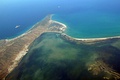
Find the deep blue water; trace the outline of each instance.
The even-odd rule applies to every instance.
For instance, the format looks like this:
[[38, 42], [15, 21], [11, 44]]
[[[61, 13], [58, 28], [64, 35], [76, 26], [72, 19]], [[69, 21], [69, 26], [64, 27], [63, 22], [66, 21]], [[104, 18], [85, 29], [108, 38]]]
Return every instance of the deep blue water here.
[[[99, 0], [101, 1], [95, 0], [68, 0], [25, 0], [23, 1], [19, 0], [0, 0], [0, 39], [11, 38], [19, 35], [25, 32], [29, 29], [37, 22], [43, 19], [46, 15], [50, 14], [54, 14], [56, 15], [52, 18], [59, 21], [60, 21], [64, 23], [68, 26], [68, 29], [66, 31], [66, 33], [74, 37], [98, 37], [113, 36], [120, 35], [120, 1], [118, 0]], [[19, 29], [14, 27], [18, 25], [20, 25]]]

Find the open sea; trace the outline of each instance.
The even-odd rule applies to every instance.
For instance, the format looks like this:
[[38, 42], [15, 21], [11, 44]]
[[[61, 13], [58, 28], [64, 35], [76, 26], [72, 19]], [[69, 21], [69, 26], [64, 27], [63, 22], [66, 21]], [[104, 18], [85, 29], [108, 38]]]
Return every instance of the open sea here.
[[28, 30], [36, 23], [41, 20], [46, 16], [49, 14], [54, 14], [53, 18], [51, 19], [59, 21], [67, 25], [68, 29], [64, 32], [71, 36], [74, 37], [82, 38], [101, 37], [106, 37], [119, 36], [120, 34], [120, 1], [118, 0], [99, 0], [101, 1], [95, 0], [52, 0], [23, 0], [25, 1], [17, 0], [0, 0], [0, 39], [13, 38], [20, 35], [24, 33]]

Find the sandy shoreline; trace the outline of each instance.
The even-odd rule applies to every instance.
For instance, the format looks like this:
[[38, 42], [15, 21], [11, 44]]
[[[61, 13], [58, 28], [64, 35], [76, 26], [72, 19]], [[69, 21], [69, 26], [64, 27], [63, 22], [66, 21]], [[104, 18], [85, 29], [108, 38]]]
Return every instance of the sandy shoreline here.
[[[29, 45], [28, 43], [28, 45], [26, 44], [23, 49], [24, 50], [19, 51], [18, 54], [14, 60], [12, 60], [13, 63], [10, 67], [9, 65], [8, 71], [9, 73], [13, 71], [18, 65], [18, 64], [21, 60], [27, 53]], [[22, 34], [14, 38], [10, 39], [5, 39], [5, 41], [9, 43], [9, 42], [14, 41], [18, 39], [24, 37], [22, 36], [27, 36], [27, 34], [31, 33], [32, 29], [34, 29], [35, 26], [38, 25], [39, 22], [36, 23], [36, 24], [32, 26], [29, 30]], [[52, 20], [50, 20], [50, 23], [56, 23], [62, 25], [61, 30], [63, 31], [67, 28], [66, 25], [63, 24], [59, 22]], [[49, 32], [48, 30], [47, 32]], [[51, 30], [51, 32], [52, 32], [52, 31]], [[43, 33], [44, 33], [44, 32], [43, 31]]]
[[[120, 36], [107, 37], [93, 38], [78, 38], [72, 37], [68, 35], [65, 33], [63, 34], [66, 35], [74, 39], [78, 40], [87, 41], [87, 40], [90, 41], [94, 41], [103, 40], [116, 38], [120, 38]], [[5, 39], [6, 42], [12, 41], [21, 37], [29, 33], [32, 28], [35, 28], [33, 27], [39, 23], [38, 21], [35, 25], [34, 25], [28, 30], [24, 33], [14, 38], [9, 39]], [[54, 20], [53, 21], [50, 17], [52, 23], [53, 22], [54, 22], [59, 24], [63, 26], [65, 27], [60, 28], [60, 30], [65, 31], [67, 27], [65, 24]], [[51, 15], [51, 16], [52, 17], [54, 14]]]
[[31, 28], [32, 29], [40, 22], [42, 21], [38, 21], [38, 22], [25, 32], [20, 35], [17, 36], [9, 39], [5, 39], [6, 42], [9, 42], [19, 38], [28, 34], [31, 32]]
[[[102, 37], [104, 38], [100, 37], [102, 38], [77, 38], [70, 36], [65, 33], [61, 33], [64, 35], [66, 35], [70, 37], [71, 38], [75, 39], [75, 40], [88, 41], [98, 41], [110, 39], [116, 38], [120, 38], [120, 36], [107, 37]], [[61, 24], [63, 27], [64, 25], [63, 31], [65, 31], [67, 27], [66, 25], [60, 22], [52, 20], [54, 22]]]
[[[77, 38], [70, 36], [65, 33], [63, 33], [63, 34], [68, 36], [72, 38], [77, 40], [88, 41], [96, 41], [100, 40], [98, 41], [103, 40], [116, 38], [120, 38], [120, 36], [107, 37], [94, 38]], [[64, 31], [66, 30], [67, 26], [63, 23], [50, 19], [53, 21], [62, 25], [63, 25], [65, 30]], [[53, 13], [51, 17], [55, 15]]]
[[6, 42], [14, 41], [14, 40], [19, 38], [29, 33], [31, 31], [28, 31], [14, 38], [9, 39], [5, 39]]
[[[81, 41], [79, 42], [85, 42], [85, 43], [89, 42], [93, 42], [94, 43], [98, 41], [98, 42], [101, 41], [107, 40], [110, 39], [115, 39], [113, 38], [117, 39], [116, 38], [120, 39], [120, 36], [107, 37], [101, 38], [78, 38], [72, 37], [68, 35], [65, 33], [63, 32], [66, 30], [67, 26], [63, 23], [53, 20], [52, 21], [51, 17], [48, 23], [49, 26], [50, 24], [54, 23], [61, 24], [57, 26], [57, 29], [61, 30], [60, 31], [60, 32], [57, 30], [53, 31], [49, 30], [49, 27], [42, 26], [41, 28], [36, 28], [38, 29], [33, 30], [35, 31], [35, 33], [36, 34], [39, 34], [37, 33], [36, 32], [36, 30], [40, 30], [39, 33], [41, 31], [41, 34], [39, 35], [38, 36], [39, 38], [39, 36], [44, 33], [49, 32], [54, 32], [62, 34], [62, 35], [68, 37], [66, 39], [77, 42]], [[14, 59], [15, 60], [11, 60], [12, 63], [14, 63], [7, 68], [9, 73], [11, 73], [18, 65], [22, 59], [27, 53], [29, 49], [28, 50], [29, 46], [37, 37], [36, 37], [33, 39], [34, 40], [30, 42], [30, 44], [27, 44], [28, 40], [29, 39], [25, 39], [27, 40], [22, 49], [20, 50], [18, 50], [20, 51], [15, 54], [17, 54]], [[11, 43], [12, 40], [13, 42], [22, 38], [25, 36], [27, 36], [32, 33], [34, 32], [32, 31], [36, 26], [37, 24], [37, 27], [40, 27], [38, 26], [39, 22], [38, 22], [34, 25], [28, 30], [24, 33], [14, 38], [10, 39], [5, 39], [6, 42]], [[31, 34], [28, 38], [30, 38], [37, 35], [35, 35], [32, 35], [31, 37]], [[46, 30], [44, 32], [42, 28], [45, 27]], [[18, 41], [17, 43], [19, 43]], [[61, 27], [58, 27], [59, 26]]]
[[115, 37], [111, 37], [99, 38], [75, 38], [73, 39], [80, 40], [94, 40], [92, 41], [99, 40], [103, 40], [116, 38], [120, 38], [120, 36], [113, 36]]
[[59, 28], [61, 32], [62, 31], [65, 31], [67, 27], [66, 25], [62, 23], [57, 21], [51, 20], [52, 21], [50, 22], [57, 23], [63, 26], [64, 27]]
[[[120, 38], [120, 36], [109, 37], [101, 38], [75, 38], [70, 36], [65, 33], [64, 32], [66, 30], [67, 26], [64, 24], [60, 22], [53, 20], [50, 18], [50, 23], [57, 23], [63, 26], [61, 27], [59, 27], [62, 32], [63, 30], [63, 33], [61, 33], [59, 34], [66, 35], [70, 38], [78, 41], [94, 41], [92, 42], [97, 41], [98, 41], [110, 39], [116, 38]], [[25, 56], [28, 50], [28, 48], [30, 44], [27, 45], [27, 43], [24, 47], [24, 49], [18, 52], [18, 54], [14, 60], [12, 60], [13, 63], [8, 69], [9, 74], [12, 70], [13, 72], [13, 68], [14, 70], [16, 66], [17, 68], [18, 64], [24, 56], [24, 54]], [[10, 39], [5, 39], [6, 43], [7, 42], [13, 41], [20, 38], [24, 36], [28, 36], [26, 35], [33, 32], [31, 32], [32, 30], [32, 28], [33, 30], [35, 26], [38, 25], [39, 22], [38, 22], [34, 25], [28, 30], [24, 33], [14, 38]], [[42, 32], [42, 33], [49, 32], [49, 31], [44, 31], [46, 32]], [[50, 31], [52, 32], [53, 32], [55, 31]], [[51, 15], [51, 17], [52, 17], [52, 16]], [[57, 32], [57, 31], [56, 30], [56, 32]], [[58, 33], [59, 33], [59, 32], [58, 31]]]

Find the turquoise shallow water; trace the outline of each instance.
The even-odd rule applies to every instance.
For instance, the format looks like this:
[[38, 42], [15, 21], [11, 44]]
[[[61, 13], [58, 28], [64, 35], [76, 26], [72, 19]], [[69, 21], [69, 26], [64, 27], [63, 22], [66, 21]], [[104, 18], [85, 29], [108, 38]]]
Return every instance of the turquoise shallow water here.
[[120, 14], [116, 13], [111, 11], [112, 12], [106, 11], [101, 11], [91, 10], [93, 11], [89, 10], [85, 10], [87, 11], [80, 11], [70, 14], [71, 13], [67, 14], [56, 14], [53, 16], [53, 20], [56, 20], [61, 22], [67, 25], [68, 28], [67, 29], [65, 33], [66, 33], [71, 36], [73, 37], [82, 38], [93, 38], [104, 37], [108, 37], [119, 36], [120, 34]]

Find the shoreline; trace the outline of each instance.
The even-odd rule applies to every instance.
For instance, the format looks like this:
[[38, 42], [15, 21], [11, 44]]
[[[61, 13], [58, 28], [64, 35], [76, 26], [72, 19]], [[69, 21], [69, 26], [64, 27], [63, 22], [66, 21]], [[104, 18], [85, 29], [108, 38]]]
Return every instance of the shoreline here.
[[[120, 38], [120, 36], [116, 36], [106, 37], [92, 38], [78, 38], [70, 36], [66, 33], [63, 34], [66, 35], [72, 38], [77, 40], [88, 41], [95, 41], [104, 40], [116, 38]], [[6, 40], [4, 41], [9, 42], [19, 38], [26, 35], [30, 33], [31, 29], [32, 29], [40, 22], [44, 19], [43, 17], [43, 19], [39, 21], [29, 29], [24, 33], [21, 34], [15, 37], [8, 39], [10, 38], [6, 39], [1, 39], [0, 41], [2, 40]], [[54, 22], [59, 24], [65, 27], [60, 28], [60, 30], [65, 31], [67, 27], [64, 23], [57, 21], [52, 19], [52, 15], [53, 16], [56, 14], [51, 14], [50, 21], [54, 23]]]
[[[11, 65], [7, 68], [9, 73], [15, 69], [18, 65], [18, 64], [24, 56], [25, 54], [26, 56], [30, 44], [38, 37], [42, 34], [48, 32], [56, 32], [62, 34], [64, 37], [64, 35], [68, 37], [70, 41], [71, 40], [80, 41], [88, 42], [86, 41], [91, 42], [93, 42], [98, 41], [111, 39], [116, 38], [120, 38], [120, 36], [109, 37], [103, 38], [88, 38], [90, 39], [82, 38], [75, 38], [70, 36], [63, 32], [66, 30], [67, 26], [65, 24], [51, 19], [52, 15], [49, 15], [41, 21], [38, 22], [34, 25], [28, 30], [24, 33], [14, 38], [10, 39], [4, 39], [6, 42], [7, 43], [11, 45], [8, 46], [6, 44], [4, 45], [7, 46], [6, 49], [7, 47], [11, 47], [11, 49], [15, 48], [16, 47], [12, 46], [13, 44], [23, 49], [20, 50], [20, 49], [17, 51], [11, 54], [11, 55], [15, 53], [16, 57], [12, 60], [10, 61], [14, 64]], [[53, 29], [56, 28], [55, 30], [51, 30], [49, 26], [50, 24], [54, 24], [55, 23], [60, 25], [58, 26], [59, 25], [52, 26]], [[43, 26], [42, 22], [46, 22], [47, 19], [47, 23], [44, 25]], [[19, 41], [14, 43], [11, 44], [11, 40], [12, 41]], [[19, 40], [20, 39], [22, 39], [22, 41], [20, 40], [22, 44], [18, 44], [20, 43]], [[19, 46], [23, 45], [22, 46], [22, 47]]]
[[120, 36], [112, 36], [114, 37], [109, 37], [97, 38], [75, 38], [73, 39], [80, 40], [94, 40], [92, 41], [99, 40], [104, 40], [109, 39], [120, 38]]
[[32, 29], [37, 25], [43, 20], [44, 20], [44, 18], [42, 19], [41, 20], [37, 22], [33, 25], [27, 30], [23, 33], [18, 35], [11, 38], [4, 39], [0, 39], [0, 41], [2, 40], [6, 40], [4, 41], [9, 42], [19, 38], [24, 36], [30, 33], [31, 32], [31, 28]]
[[14, 41], [14, 40], [24, 36], [30, 32], [29, 30], [24, 33], [20, 35], [10, 39], [5, 39], [6, 42]]
[[[14, 41], [16, 45], [16, 41], [22, 40], [23, 42], [25, 39], [26, 43], [23, 43], [22, 47], [23, 46], [21, 50], [17, 51], [17, 53], [15, 52], [17, 54], [15, 58], [12, 60], [11, 59], [12, 64], [7, 68], [8, 72], [8, 74], [12, 72], [18, 65], [18, 64], [27, 53], [27, 52], [29, 49], [30, 44], [38, 37], [42, 34], [48, 32], [55, 32], [53, 31], [57, 32], [61, 32], [65, 30], [66, 26], [63, 24], [59, 22], [53, 20], [52, 21], [50, 17], [52, 16], [50, 15], [46, 18], [45, 18], [44, 17], [43, 22], [44, 20], [45, 19], [46, 22], [46, 19], [48, 23], [45, 23], [48, 25], [42, 25], [41, 21], [38, 22], [34, 25], [28, 30], [24, 33], [14, 38], [8, 39], [6, 39], [4, 40], [6, 44], [3, 45], [7, 46], [9, 43], [10, 45], [9, 46], [12, 46], [14, 43]], [[56, 30], [52, 31], [49, 27], [50, 24], [55, 24], [53, 23], [61, 25], [59, 26], [53, 26], [57, 28]], [[33, 39], [31, 40], [29, 41], [31, 42], [28, 41], [30, 37], [31, 38]], [[20, 44], [18, 43], [18, 41], [16, 46]], [[27, 36], [28, 39], [26, 39]], [[60, 30], [58, 29], [61, 28]], [[31, 35], [33, 36], [28, 36]], [[20, 45], [21, 47], [21, 43]]]
[[84, 39], [86, 38], [83, 39], [79, 38], [75, 38], [63, 33], [61, 33], [61, 37], [66, 40], [72, 42], [79, 43], [92, 44], [93, 44], [105, 41], [112, 40], [116, 40], [114, 39], [120, 40], [120, 36], [111, 37], [103, 38], [96, 38]]
[[54, 20], [50, 20], [52, 21], [50, 22], [57, 23], [63, 26], [64, 27], [60, 28], [61, 31], [65, 31], [67, 27], [66, 25], [60, 22]]
[[[22, 59], [27, 53], [29, 49], [30, 44], [38, 37], [42, 34], [48, 32], [53, 32], [60, 33], [62, 36], [70, 41], [79, 42], [90, 43], [88, 42], [93, 43], [97, 42], [116, 38], [119, 39], [120, 39], [120, 36], [109, 37], [101, 38], [75, 38], [71, 36], [70, 36], [63, 32], [66, 30], [67, 26], [65, 24], [58, 21], [53, 20], [51, 19], [52, 15], [51, 15], [46, 19], [47, 21], [48, 22], [44, 25], [38, 24], [43, 21], [38, 22], [29, 29], [29, 30], [22, 34], [12, 39], [6, 39], [5, 38], [6, 42], [11, 43], [12, 40], [13, 42], [17, 40], [22, 39], [24, 41], [25, 39], [26, 43], [23, 43], [22, 47], [23, 47], [20, 51], [20, 48], [18, 52], [15, 52], [16, 54], [15, 58], [10, 61], [14, 64], [12, 64], [7, 68], [8, 72], [8, 74], [6, 76], [10, 74], [18, 65]], [[52, 28], [54, 29], [56, 30], [52, 30], [50, 26], [48, 26], [52, 24], [54, 24], [54, 27], [53, 25]], [[29, 41], [29, 40], [31, 37], [35, 37], [34, 38]], [[60, 24], [59, 25], [55, 25], [56, 24]], [[15, 48], [10, 47], [13, 49]], [[17, 44], [19, 42], [18, 40]], [[28, 39], [25, 38], [27, 37]]]
[[[25, 45], [24, 49], [20, 51], [16, 58], [11, 62], [13, 62], [13, 66], [12, 64], [8, 69], [9, 73], [14, 70], [14, 68], [18, 66], [17, 62], [18, 64], [24, 56], [25, 54], [26, 56], [26, 54], [29, 49], [28, 50], [29, 45]], [[32, 26], [29, 30], [22, 34], [12, 39], [5, 39], [6, 43], [7, 42], [13, 41], [24, 36], [30, 33], [31, 32], [31, 28], [32, 30], [39, 22], [36, 23], [36, 24]], [[65, 27], [62, 27], [61, 31], [63, 31], [68, 27], [66, 25], [57, 21], [51, 20], [50, 18], [50, 22], [53, 23], [57, 23]], [[47, 32], [49, 32], [48, 30]], [[44, 31], [43, 33], [45, 33]]]
[[[107, 37], [94, 38], [77, 38], [67, 35], [69, 34], [63, 33], [61, 34], [64, 35], [65, 35], [73, 39], [83, 41], [98, 41], [111, 39], [118, 38], [119, 40], [120, 36]], [[64, 30], [62, 31], [65, 31], [67, 27], [65, 24], [58, 21], [52, 20], [52, 21], [62, 25], [63, 27], [64, 25]]]
[[[74, 39], [78, 40], [87, 41], [87, 40], [90, 41], [94, 41], [103, 40], [116, 38], [120, 38], [120, 36], [116, 36], [106, 37], [100, 37], [96, 38], [98, 37], [94, 38], [90, 37], [92, 38], [78, 38], [73, 36], [69, 36], [69, 34], [65, 33], [64, 34]], [[65, 28], [64, 32], [66, 29], [67, 27], [68, 26], [63, 23], [56, 20], [52, 20], [51, 18], [51, 20], [56, 22], [64, 26]], [[53, 17], [55, 14], [52, 14]]]

